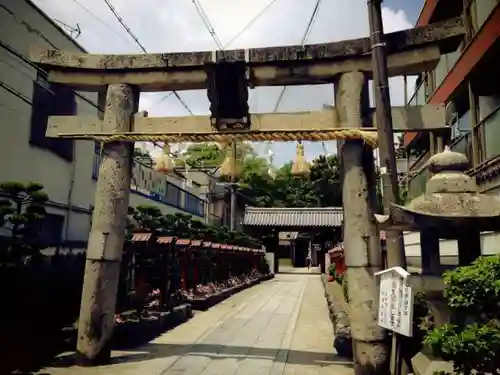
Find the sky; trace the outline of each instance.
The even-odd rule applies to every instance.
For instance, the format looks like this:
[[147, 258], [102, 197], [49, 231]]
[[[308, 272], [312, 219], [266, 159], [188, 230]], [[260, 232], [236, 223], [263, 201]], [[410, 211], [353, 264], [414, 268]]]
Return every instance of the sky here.
[[[306, 29], [317, 0], [199, 0], [215, 32], [225, 49], [262, 47], [301, 44]], [[110, 0], [115, 9], [143, 46], [151, 53], [180, 52], [217, 49], [215, 41], [197, 11], [195, 4], [192, 0], [143, 0], [139, 2], [127, 0]], [[81, 33], [77, 40], [89, 53], [140, 53], [139, 47], [120, 24], [103, 0], [33, 0], [37, 5], [51, 17], [70, 26], [80, 25]], [[367, 0], [322, 0], [306, 44], [323, 43], [368, 36]], [[289, 86], [283, 95], [278, 112], [292, 112], [322, 109], [324, 104], [333, 105], [333, 85]], [[383, 18], [385, 33], [413, 27], [417, 18], [424, 0], [385, 0], [382, 4]], [[140, 109], [149, 111], [149, 116], [184, 116], [190, 114], [174, 94], [165, 99], [166, 93], [141, 93]], [[251, 113], [273, 112], [283, 87], [258, 87], [250, 92], [249, 100]], [[281, 165], [294, 159], [296, 145], [292, 143], [254, 144], [258, 153], [267, 156], [270, 149], [274, 154], [274, 164]], [[205, 90], [179, 91], [180, 97], [195, 115], [208, 115], [209, 104]], [[306, 157], [310, 160], [321, 154], [337, 152], [335, 142], [317, 143], [306, 143], [304, 145]], [[391, 105], [404, 105], [404, 89], [402, 76], [390, 79]], [[154, 154], [160, 153], [151, 144], [143, 145]], [[408, 96], [412, 94], [414, 87], [409, 79]], [[266, 11], [248, 27], [248, 25], [267, 7]], [[178, 145], [182, 151], [187, 145]]]

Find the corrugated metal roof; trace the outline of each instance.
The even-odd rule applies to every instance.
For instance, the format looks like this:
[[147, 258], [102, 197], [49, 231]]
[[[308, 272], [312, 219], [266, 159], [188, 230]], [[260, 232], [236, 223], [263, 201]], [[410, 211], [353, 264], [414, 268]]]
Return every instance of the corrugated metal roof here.
[[243, 225], [248, 226], [283, 227], [341, 227], [343, 220], [343, 209], [339, 207], [311, 208], [265, 208], [247, 207], [245, 210]]

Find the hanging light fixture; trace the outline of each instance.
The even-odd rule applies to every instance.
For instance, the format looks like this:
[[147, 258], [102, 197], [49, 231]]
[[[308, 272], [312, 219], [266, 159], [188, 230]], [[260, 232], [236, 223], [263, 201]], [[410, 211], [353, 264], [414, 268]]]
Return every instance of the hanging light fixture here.
[[299, 141], [297, 145], [296, 152], [296, 157], [293, 163], [291, 170], [291, 174], [296, 177], [308, 177], [310, 174], [310, 169], [308, 164], [305, 158], [304, 152], [304, 148], [303, 144]]
[[163, 153], [157, 159], [155, 165], [155, 170], [158, 172], [167, 173], [171, 173], [174, 169], [174, 164], [170, 156], [170, 146], [166, 143], [165, 142], [163, 149]]

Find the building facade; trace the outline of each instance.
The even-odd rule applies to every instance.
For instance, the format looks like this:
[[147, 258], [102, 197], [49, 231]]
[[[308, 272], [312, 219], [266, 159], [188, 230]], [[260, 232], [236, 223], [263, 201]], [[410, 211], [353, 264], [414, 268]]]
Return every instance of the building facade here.
[[[454, 51], [443, 56], [435, 69], [418, 76], [416, 90], [408, 105], [421, 105], [427, 103], [445, 103], [447, 107], [447, 123], [451, 131], [443, 143], [449, 145], [451, 149], [466, 154], [471, 164], [470, 174], [475, 176], [482, 191], [497, 194], [500, 190], [500, 175], [497, 171], [500, 164], [500, 73], [497, 66], [500, 55], [500, 2], [496, 0], [474, 0], [470, 1], [438, 0], [426, 0], [417, 22], [417, 27], [465, 14], [467, 33], [463, 41], [459, 44], [451, 47]], [[406, 133], [405, 138], [405, 146], [407, 150], [418, 150], [419, 158], [411, 165], [408, 186], [408, 197], [413, 198], [423, 193], [428, 176], [425, 168], [426, 162], [432, 153], [438, 151], [438, 143], [433, 135], [421, 133]]]
[[[97, 93], [75, 92], [63, 86], [49, 83], [45, 72], [29, 62], [30, 48], [38, 47], [84, 52], [84, 49], [36, 6], [30, 0], [0, 0], [0, 149], [2, 157], [0, 161], [0, 182], [15, 181], [26, 183], [31, 181], [41, 183], [49, 197], [46, 220], [43, 224], [43, 232], [51, 244], [69, 241], [86, 241], [90, 228], [97, 176], [100, 160], [100, 145], [92, 141], [55, 140], [46, 138], [45, 133], [48, 115], [75, 115], [99, 116], [98, 104], [99, 100]], [[188, 187], [179, 176], [159, 173], [139, 161], [134, 161], [130, 201], [130, 206], [154, 205], [160, 208], [165, 214], [181, 212], [206, 221], [207, 203], [199, 187]]]
[[[417, 22], [417, 27], [459, 16], [465, 16], [466, 36], [457, 46], [450, 46], [454, 51], [443, 56], [435, 69], [424, 73], [417, 78], [416, 90], [408, 104], [415, 105], [446, 103], [446, 121], [450, 132], [439, 140], [437, 136], [427, 133], [407, 133], [404, 140], [406, 152], [418, 155], [411, 164], [407, 178], [407, 198], [412, 199], [425, 192], [426, 183], [430, 177], [426, 168], [427, 161], [431, 155], [442, 150], [443, 146], [447, 145], [453, 150], [464, 154], [468, 157], [471, 167], [468, 174], [476, 178], [480, 191], [489, 194], [500, 194], [500, 72], [498, 65], [500, 54], [500, 0], [426, 0]], [[420, 246], [419, 236], [415, 233], [405, 233], [405, 245], [408, 264], [418, 263], [420, 258], [419, 250]], [[443, 240], [440, 242], [441, 260], [443, 264], [457, 265], [457, 241]], [[482, 253], [487, 255], [499, 252], [497, 246], [500, 235], [496, 233], [483, 233], [481, 239]]]

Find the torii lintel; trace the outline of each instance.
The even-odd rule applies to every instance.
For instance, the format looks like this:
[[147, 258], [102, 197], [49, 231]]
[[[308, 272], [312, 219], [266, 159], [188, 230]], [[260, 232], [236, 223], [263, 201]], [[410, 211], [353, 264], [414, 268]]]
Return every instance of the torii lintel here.
[[[331, 83], [333, 76], [351, 71], [363, 71], [369, 76], [372, 71], [370, 55], [371, 46], [369, 37], [331, 43], [300, 46], [275, 47], [218, 51], [130, 55], [96, 55], [63, 51], [31, 50], [31, 60], [50, 70], [49, 81], [67, 84], [83, 91], [94, 91], [105, 84], [124, 83], [136, 85], [143, 91], [161, 91], [203, 89], [207, 88], [207, 66], [214, 63], [227, 62], [244, 63], [247, 69], [249, 86], [297, 85]], [[463, 38], [464, 30], [463, 21], [461, 17], [430, 25], [391, 33], [385, 35], [389, 75], [393, 76], [418, 74], [435, 66], [439, 60], [441, 53], [445, 53]]]

